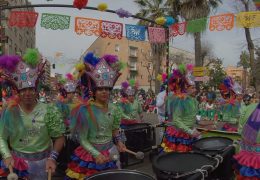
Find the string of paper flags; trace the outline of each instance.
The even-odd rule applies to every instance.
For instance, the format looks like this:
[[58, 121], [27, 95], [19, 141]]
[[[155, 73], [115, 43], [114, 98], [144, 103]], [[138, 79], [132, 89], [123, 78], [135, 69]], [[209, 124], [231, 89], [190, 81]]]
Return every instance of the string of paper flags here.
[[[208, 28], [211, 31], [221, 31], [234, 29], [235, 24], [239, 29], [244, 27], [249, 28], [260, 27], [260, 11], [252, 11], [250, 12], [241, 12], [236, 15], [231, 13], [218, 15], [184, 22], [175, 23], [173, 17], [160, 17], [155, 20], [156, 23], [161, 25], [163, 24], [169, 26], [169, 36], [172, 37], [183, 35], [186, 33], [202, 32]], [[74, 30], [77, 35], [96, 36], [100, 36], [104, 38], [108, 37], [112, 39], [122, 39], [124, 26], [122, 23], [83, 17], [75, 17]], [[146, 29], [148, 32], [148, 38], [151, 43], [165, 43], [166, 39], [165, 28], [155, 27], [149, 27], [137, 25], [133, 25], [125, 24], [126, 38], [130, 40], [141, 41], [145, 40]], [[54, 30], [65, 30], [70, 28], [71, 20], [71, 16], [59, 14], [43, 13], [42, 12], [40, 26], [43, 28]], [[33, 11], [11, 11], [8, 21], [8, 25], [11, 27], [27, 27], [31, 28], [35, 27], [39, 14]], [[119, 17], [131, 17], [130, 13], [122, 9], [116, 11]], [[104, 10], [107, 7], [103, 7]]]

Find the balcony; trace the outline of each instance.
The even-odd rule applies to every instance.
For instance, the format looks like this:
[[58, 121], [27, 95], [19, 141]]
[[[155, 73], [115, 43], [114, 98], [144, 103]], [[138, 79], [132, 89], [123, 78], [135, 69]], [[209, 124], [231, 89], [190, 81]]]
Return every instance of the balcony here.
[[129, 66], [129, 70], [132, 71], [138, 71], [138, 68], [135, 66]]

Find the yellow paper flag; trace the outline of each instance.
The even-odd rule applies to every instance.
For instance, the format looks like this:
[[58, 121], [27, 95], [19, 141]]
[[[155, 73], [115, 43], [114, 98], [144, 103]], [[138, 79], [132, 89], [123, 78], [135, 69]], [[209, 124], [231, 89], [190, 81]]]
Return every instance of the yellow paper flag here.
[[237, 18], [236, 23], [237, 27], [242, 27], [249, 28], [260, 27], [260, 11], [253, 11], [249, 12], [240, 12], [237, 16]]

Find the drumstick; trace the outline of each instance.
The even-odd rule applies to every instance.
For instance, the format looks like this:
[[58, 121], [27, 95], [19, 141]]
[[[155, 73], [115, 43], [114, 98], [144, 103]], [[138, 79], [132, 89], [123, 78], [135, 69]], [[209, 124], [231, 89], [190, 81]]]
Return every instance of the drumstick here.
[[9, 166], [9, 170], [10, 172], [8, 176], [7, 175], [7, 180], [18, 180], [18, 178], [17, 173], [16, 175], [13, 171], [13, 168], [10, 164]]
[[48, 173], [48, 180], [51, 180], [52, 178], [51, 168], [50, 170], [49, 168]]
[[143, 159], [144, 157], [144, 153], [139, 151], [138, 153], [137, 151], [137, 153], [130, 150], [129, 149], [125, 149], [125, 152], [127, 152], [131, 154], [136, 155], [134, 156], [138, 159]]

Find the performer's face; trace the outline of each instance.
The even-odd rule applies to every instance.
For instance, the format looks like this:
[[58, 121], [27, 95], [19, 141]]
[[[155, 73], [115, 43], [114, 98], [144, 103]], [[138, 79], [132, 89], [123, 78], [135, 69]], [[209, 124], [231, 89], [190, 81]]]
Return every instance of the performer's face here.
[[96, 101], [99, 101], [104, 103], [108, 103], [109, 99], [110, 92], [109, 88], [105, 88], [105, 87], [103, 88], [97, 88], [97, 89], [95, 93], [95, 97]]
[[132, 104], [134, 102], [135, 96], [131, 95], [129, 97], [128, 95], [128, 99]]
[[37, 93], [35, 89], [33, 88], [27, 88], [23, 89], [19, 91], [19, 95], [20, 101], [24, 101], [22, 102], [26, 104], [30, 104], [34, 102], [35, 102], [35, 101], [37, 97]]

